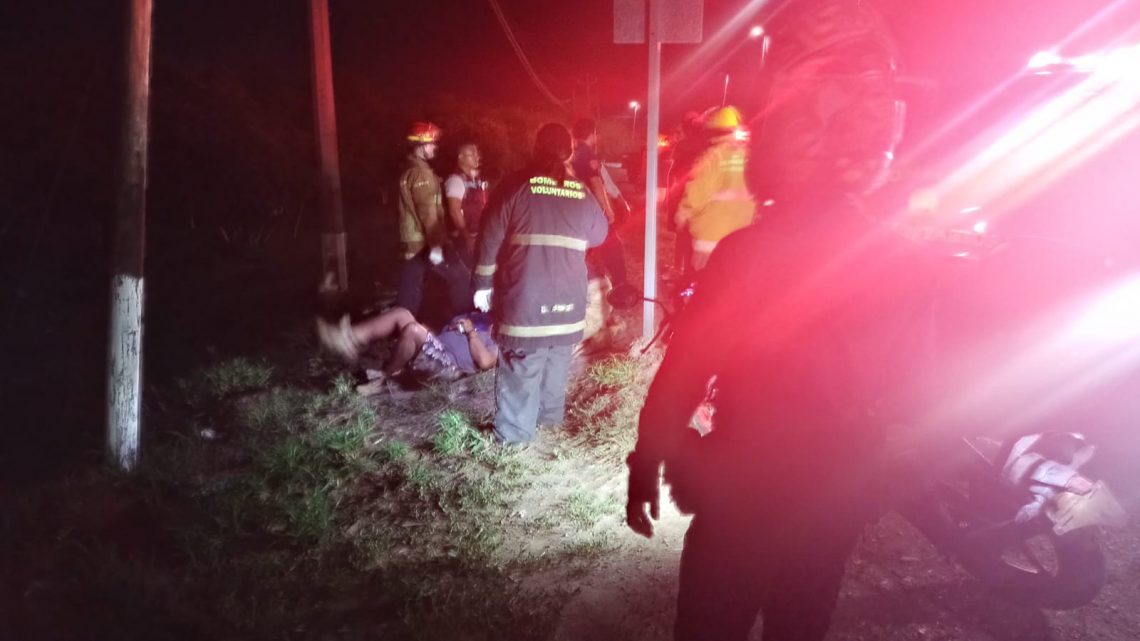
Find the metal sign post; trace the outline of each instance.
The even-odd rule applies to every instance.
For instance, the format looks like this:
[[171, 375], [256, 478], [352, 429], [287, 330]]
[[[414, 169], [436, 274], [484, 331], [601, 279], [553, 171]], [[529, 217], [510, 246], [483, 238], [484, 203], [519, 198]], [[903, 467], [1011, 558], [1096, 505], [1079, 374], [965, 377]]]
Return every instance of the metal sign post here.
[[[657, 203], [658, 168], [657, 140], [659, 131], [661, 67], [660, 0], [649, 0], [648, 63], [647, 128], [646, 139], [644, 279], [643, 288], [645, 299], [655, 299], [657, 295]], [[656, 332], [655, 303], [645, 300], [643, 304], [643, 338], [648, 342]]]
[[[614, 0], [614, 43], [648, 44], [648, 77], [646, 151], [644, 290], [645, 297], [651, 299], [657, 296], [657, 248], [658, 142], [660, 116], [661, 58], [662, 43], [700, 43], [702, 38], [703, 0]], [[653, 303], [646, 301], [643, 307], [643, 336], [648, 342], [656, 331], [655, 307]]]

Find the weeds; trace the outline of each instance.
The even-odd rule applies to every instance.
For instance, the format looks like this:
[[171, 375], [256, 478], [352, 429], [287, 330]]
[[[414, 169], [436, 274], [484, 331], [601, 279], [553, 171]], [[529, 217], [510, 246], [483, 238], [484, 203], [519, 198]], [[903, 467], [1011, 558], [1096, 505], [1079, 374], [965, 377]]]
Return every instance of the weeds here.
[[493, 446], [488, 438], [477, 431], [471, 424], [467, 417], [460, 411], [451, 409], [441, 412], [437, 420], [439, 428], [437, 435], [433, 442], [434, 451], [444, 456], [452, 456], [462, 454], [470, 454], [481, 455], [487, 452]]
[[[163, 575], [170, 584], [154, 598], [174, 601], [154, 608], [205, 620], [209, 637], [286, 638], [308, 633], [328, 616], [326, 595], [339, 594], [337, 606], [383, 618], [383, 638], [546, 638], [569, 594], [554, 581], [536, 591], [523, 588], [519, 578], [538, 571], [564, 573], [613, 551], [612, 534], [599, 525], [621, 510], [615, 499], [584, 489], [520, 508], [522, 499], [551, 491], [549, 466], [574, 465], [574, 456], [617, 456], [632, 436], [645, 380], [641, 365], [629, 359], [611, 359], [592, 368], [568, 415], [575, 439], [554, 461], [497, 445], [477, 428], [483, 408], [459, 406], [446, 386], [427, 387], [397, 409], [429, 417], [438, 426], [429, 444], [413, 445], [390, 437], [376, 439], [377, 412], [393, 412], [393, 405], [372, 406], [355, 393], [351, 377], [338, 376], [326, 390], [311, 390], [312, 360], [298, 366], [298, 381], [264, 364], [239, 357], [200, 371], [178, 384], [186, 404], [167, 408], [183, 436], [150, 452], [140, 487], [159, 531], [168, 532], [177, 558], [161, 568], [131, 568], [107, 559], [107, 570], [89, 573], [95, 589], [108, 582], [127, 584], [135, 593], [148, 583], [131, 577], [133, 573]], [[531, 554], [522, 542], [545, 538], [541, 567], [519, 554]], [[491, 390], [493, 375], [474, 378], [469, 388]], [[222, 435], [214, 441], [196, 436], [207, 426]], [[183, 592], [195, 605], [175, 603]]]
[[270, 383], [273, 373], [273, 368], [267, 364], [242, 357], [236, 357], [199, 371], [190, 377], [179, 382], [178, 386], [186, 402], [192, 406], [196, 406], [209, 399], [219, 400], [235, 394], [263, 389]]
[[580, 452], [587, 451], [593, 456], [612, 464], [618, 463], [632, 450], [636, 440], [637, 419], [653, 372], [640, 361], [627, 357], [612, 357], [591, 367], [587, 374], [588, 385], [581, 386], [568, 410], [568, 425], [577, 433], [576, 444]]
[[619, 513], [621, 506], [613, 497], [601, 497], [587, 490], [577, 489], [568, 496], [563, 505], [563, 510], [567, 519], [582, 529], [589, 529], [593, 527], [606, 516], [614, 515]]

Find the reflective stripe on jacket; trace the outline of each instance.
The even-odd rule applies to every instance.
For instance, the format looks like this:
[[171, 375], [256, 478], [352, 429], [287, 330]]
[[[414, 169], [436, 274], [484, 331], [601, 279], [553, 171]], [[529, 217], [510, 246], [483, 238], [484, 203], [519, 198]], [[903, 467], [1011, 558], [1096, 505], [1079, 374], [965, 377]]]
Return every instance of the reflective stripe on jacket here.
[[586, 249], [602, 244], [608, 232], [608, 223], [596, 200], [587, 197], [584, 185], [569, 179], [562, 184], [543, 176], [524, 176], [508, 182], [496, 193], [484, 214], [483, 226], [476, 247], [476, 263], [473, 279], [476, 290], [494, 287], [495, 295], [492, 311], [497, 323], [496, 331], [499, 343], [505, 349], [575, 344], [581, 339], [585, 323], [587, 280], [585, 258]]

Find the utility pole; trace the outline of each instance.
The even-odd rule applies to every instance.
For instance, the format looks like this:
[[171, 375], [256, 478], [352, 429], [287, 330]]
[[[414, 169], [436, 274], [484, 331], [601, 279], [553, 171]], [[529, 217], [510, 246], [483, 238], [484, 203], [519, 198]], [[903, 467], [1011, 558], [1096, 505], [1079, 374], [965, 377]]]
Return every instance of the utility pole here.
[[128, 18], [127, 73], [127, 93], [124, 106], [121, 157], [121, 174], [114, 228], [107, 385], [107, 457], [119, 471], [130, 472], [137, 466], [139, 456], [142, 364], [143, 288], [145, 245], [145, 214], [147, 179], [149, 93], [151, 49], [152, 0], [130, 0]]
[[328, 282], [329, 274], [335, 274], [335, 282], [339, 292], [347, 291], [346, 236], [343, 218], [343, 206], [337, 140], [328, 7], [327, 0], [310, 0], [314, 108], [320, 167], [320, 205], [322, 225], [322, 282]]
[[584, 88], [586, 96], [585, 102], [586, 106], [585, 112], [592, 118], [597, 119], [597, 109], [593, 99], [593, 87], [598, 81], [597, 76], [592, 74], [584, 74], [575, 81]]

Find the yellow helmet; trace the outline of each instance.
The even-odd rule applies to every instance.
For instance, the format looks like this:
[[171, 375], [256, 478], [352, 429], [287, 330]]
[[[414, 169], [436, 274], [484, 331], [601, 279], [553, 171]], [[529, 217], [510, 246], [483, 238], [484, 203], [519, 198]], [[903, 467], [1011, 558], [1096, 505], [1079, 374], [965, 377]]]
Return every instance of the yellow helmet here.
[[743, 118], [738, 110], [732, 106], [725, 106], [714, 110], [706, 116], [704, 124], [706, 129], [727, 131], [735, 129], [744, 124]]

